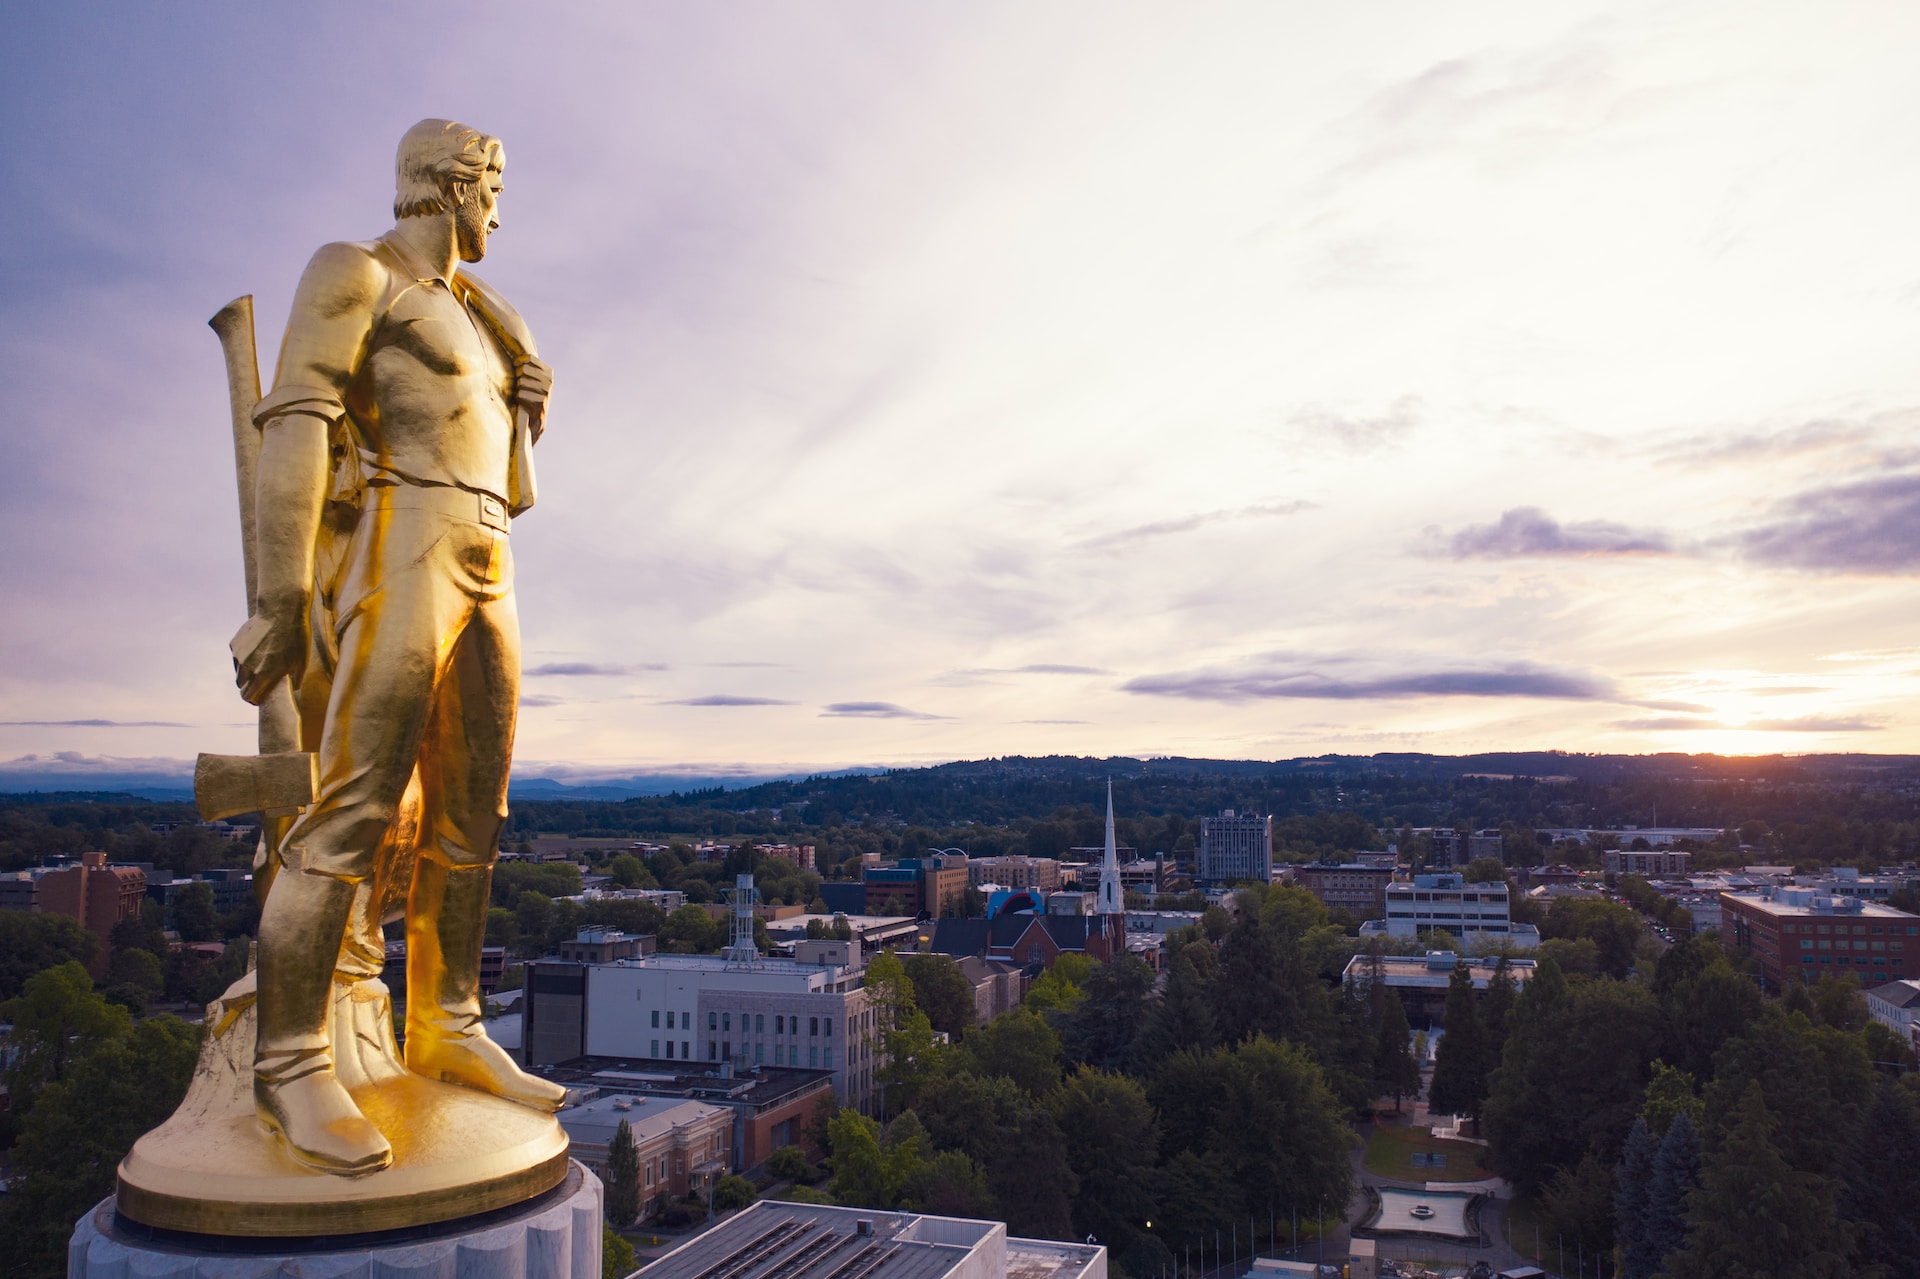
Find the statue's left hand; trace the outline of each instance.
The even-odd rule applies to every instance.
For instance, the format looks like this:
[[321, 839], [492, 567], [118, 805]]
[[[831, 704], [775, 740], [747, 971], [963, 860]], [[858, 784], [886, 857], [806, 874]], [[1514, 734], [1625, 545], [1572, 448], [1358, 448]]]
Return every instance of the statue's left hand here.
[[528, 354], [515, 362], [515, 404], [528, 409], [533, 439], [537, 442], [544, 430], [544, 414], [553, 383], [553, 368], [537, 357]]

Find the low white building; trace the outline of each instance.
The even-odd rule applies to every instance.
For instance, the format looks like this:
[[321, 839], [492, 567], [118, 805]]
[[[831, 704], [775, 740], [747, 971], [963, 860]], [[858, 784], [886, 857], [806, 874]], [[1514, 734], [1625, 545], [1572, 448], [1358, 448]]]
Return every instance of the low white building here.
[[764, 1065], [833, 1071], [833, 1086], [844, 1104], [864, 1111], [870, 1108], [884, 1030], [869, 1007], [857, 948], [840, 943], [841, 955], [854, 962], [834, 963], [833, 943], [802, 943], [811, 953], [799, 959], [761, 958], [747, 965], [711, 955], [657, 954], [605, 963], [530, 962], [523, 1036], [528, 1065], [551, 1065], [586, 1056], [743, 1066]]
[[1869, 1012], [1872, 1018], [1893, 1030], [1920, 1053], [1920, 979], [1902, 979], [1871, 989], [1865, 993]]
[[1468, 947], [1503, 944], [1518, 949], [1532, 949], [1540, 942], [1537, 928], [1511, 921], [1509, 887], [1504, 883], [1466, 883], [1459, 873], [1416, 875], [1411, 882], [1396, 882], [1386, 886], [1386, 913], [1384, 919], [1367, 921], [1361, 928], [1361, 937], [1379, 936], [1408, 940], [1438, 928], [1460, 939]]

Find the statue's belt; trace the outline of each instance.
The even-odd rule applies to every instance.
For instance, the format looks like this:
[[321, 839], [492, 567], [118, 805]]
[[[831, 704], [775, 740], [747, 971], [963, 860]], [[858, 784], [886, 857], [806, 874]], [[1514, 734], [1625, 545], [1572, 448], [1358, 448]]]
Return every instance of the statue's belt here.
[[499, 497], [455, 487], [402, 484], [395, 485], [371, 484], [366, 487], [362, 503], [365, 510], [386, 509], [409, 509], [424, 510], [481, 524], [504, 533], [509, 531], [509, 519], [505, 503]]

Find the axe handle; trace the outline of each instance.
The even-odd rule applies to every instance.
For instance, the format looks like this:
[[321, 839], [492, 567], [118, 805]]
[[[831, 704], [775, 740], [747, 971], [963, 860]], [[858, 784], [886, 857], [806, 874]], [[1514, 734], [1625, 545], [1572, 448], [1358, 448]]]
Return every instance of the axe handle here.
[[[242, 540], [247, 610], [252, 614], [257, 590], [256, 522], [255, 505], [257, 472], [261, 446], [260, 430], [253, 424], [253, 415], [261, 397], [252, 295], [244, 295], [227, 304], [208, 321], [220, 341], [227, 373]], [[263, 755], [299, 750], [299, 726], [290, 682], [284, 681], [259, 707], [259, 749]]]
[[225, 361], [229, 395], [243, 550], [247, 610], [252, 613], [257, 587], [257, 570], [255, 548], [255, 488], [261, 436], [251, 419], [261, 397], [257, 359], [252, 295], [244, 295], [230, 302], [208, 321], [220, 341]]

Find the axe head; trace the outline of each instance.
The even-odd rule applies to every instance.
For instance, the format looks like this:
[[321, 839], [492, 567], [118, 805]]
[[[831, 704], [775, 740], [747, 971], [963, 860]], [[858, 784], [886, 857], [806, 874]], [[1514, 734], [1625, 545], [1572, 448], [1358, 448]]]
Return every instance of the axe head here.
[[318, 787], [318, 757], [312, 752], [296, 751], [250, 756], [230, 756], [202, 753], [197, 758], [194, 779], [195, 802], [203, 820], [210, 821], [256, 811], [266, 818], [291, 815], [314, 800]]

